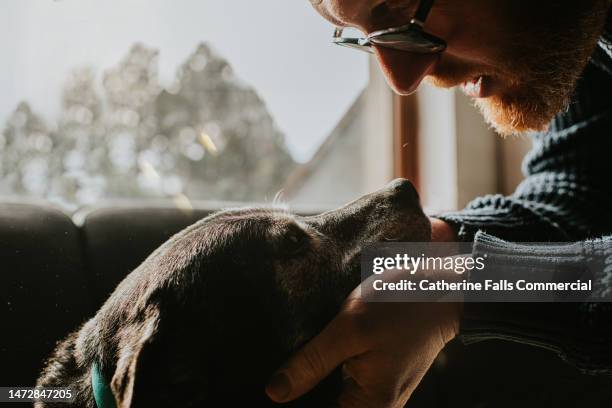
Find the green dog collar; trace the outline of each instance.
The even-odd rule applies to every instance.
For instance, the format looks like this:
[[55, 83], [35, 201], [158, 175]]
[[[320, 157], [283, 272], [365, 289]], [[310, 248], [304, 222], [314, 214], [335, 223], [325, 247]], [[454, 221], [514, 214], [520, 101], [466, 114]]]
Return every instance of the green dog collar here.
[[103, 376], [99, 366], [98, 362], [94, 362], [91, 369], [91, 383], [93, 391], [94, 398], [97, 408], [116, 408], [116, 404], [114, 395], [108, 383]]

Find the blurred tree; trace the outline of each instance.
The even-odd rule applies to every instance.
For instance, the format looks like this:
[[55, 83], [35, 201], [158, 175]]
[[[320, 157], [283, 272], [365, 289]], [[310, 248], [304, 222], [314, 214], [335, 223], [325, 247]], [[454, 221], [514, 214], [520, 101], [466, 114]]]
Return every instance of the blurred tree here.
[[102, 102], [95, 89], [95, 77], [93, 71], [88, 68], [81, 68], [71, 72], [63, 88], [62, 97], [62, 109], [55, 134], [56, 145], [53, 149], [53, 156], [58, 159], [52, 162], [51, 172], [53, 176], [51, 180], [50, 196], [59, 201], [68, 203], [91, 204], [103, 196], [107, 178], [103, 175], [110, 173], [105, 165], [105, 159], [108, 155], [108, 151], [105, 141], [105, 127], [101, 120]]
[[189, 182], [184, 191], [190, 196], [206, 198], [221, 198], [233, 200], [247, 200], [271, 198], [282, 185], [288, 172], [295, 165], [284, 144], [284, 136], [277, 128], [264, 103], [254, 90], [244, 84], [236, 78], [230, 65], [203, 42], [179, 69], [175, 83], [160, 95], [156, 104], [161, 133], [167, 135], [170, 152], [174, 158], [187, 157], [188, 161], [182, 160], [176, 167], [180, 178]]
[[9, 118], [6, 124], [0, 140], [0, 193], [7, 194], [41, 196], [45, 196], [48, 192], [49, 181], [52, 176], [49, 171], [51, 159], [50, 154], [54, 145], [52, 137], [42, 119], [34, 113], [28, 103], [22, 101]]
[[104, 73], [103, 84], [105, 95], [106, 109], [104, 120], [106, 126], [105, 143], [109, 152], [107, 156], [109, 163], [106, 176], [110, 181], [107, 186], [106, 197], [127, 197], [149, 193], [155, 195], [155, 189], [146, 189], [146, 184], [138, 183], [138, 177], [142, 172], [143, 165], [140, 155], [147, 150], [153, 138], [157, 133], [157, 120], [155, 116], [155, 101], [160, 91], [158, 79], [158, 52], [136, 43], [116, 67]]
[[179, 68], [174, 82], [164, 90], [158, 80], [158, 51], [136, 43], [117, 66], [104, 72], [102, 82], [103, 97], [98, 96], [94, 71], [87, 68], [73, 70], [63, 88], [61, 113], [54, 131], [50, 132], [26, 103], [21, 103], [9, 119], [0, 138], [0, 193], [46, 197], [70, 206], [94, 203], [102, 198], [159, 197], [188, 197], [198, 199], [260, 201], [272, 198], [295, 164], [284, 144], [284, 136], [277, 128], [263, 101], [253, 89], [236, 78], [230, 64], [203, 42]]

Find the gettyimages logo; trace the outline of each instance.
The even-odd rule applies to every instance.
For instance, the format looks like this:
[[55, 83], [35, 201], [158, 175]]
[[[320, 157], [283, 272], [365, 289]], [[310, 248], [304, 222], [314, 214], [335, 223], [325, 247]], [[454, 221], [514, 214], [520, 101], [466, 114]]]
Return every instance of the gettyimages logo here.
[[467, 271], [476, 270], [483, 270], [485, 267], [485, 256], [479, 256], [475, 257], [467, 256], [425, 256], [425, 253], [418, 256], [411, 256], [407, 253], [399, 254], [399, 253], [392, 257], [375, 257], [372, 262], [373, 266], [372, 271], [375, 274], [381, 274], [386, 270], [404, 270], [412, 274], [416, 274], [418, 270], [437, 270], [452, 271], [458, 274], [462, 274]]

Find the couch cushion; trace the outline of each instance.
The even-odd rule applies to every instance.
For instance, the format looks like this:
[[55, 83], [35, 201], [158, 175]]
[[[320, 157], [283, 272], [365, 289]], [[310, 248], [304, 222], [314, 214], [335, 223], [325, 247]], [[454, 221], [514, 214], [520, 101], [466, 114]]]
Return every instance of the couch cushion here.
[[83, 268], [79, 232], [68, 216], [50, 206], [27, 204], [16, 204], [2, 203], [0, 207], [0, 308], [2, 327], [0, 346], [0, 385], [33, 386], [46, 357], [54, 347], [54, 343], [76, 328], [94, 309]]
[[101, 306], [117, 285], [125, 276], [139, 265], [152, 252], [174, 234], [178, 232], [214, 211], [213, 209], [200, 209], [189, 211], [180, 210], [175, 208], [165, 208], [129, 207], [122, 206], [93, 209], [83, 216], [82, 229], [84, 239], [86, 267], [91, 275], [96, 293], [94, 301], [97, 307]]

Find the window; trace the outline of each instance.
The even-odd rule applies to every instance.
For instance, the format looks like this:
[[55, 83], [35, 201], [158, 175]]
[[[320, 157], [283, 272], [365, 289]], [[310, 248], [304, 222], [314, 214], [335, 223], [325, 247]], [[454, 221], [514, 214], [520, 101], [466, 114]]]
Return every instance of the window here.
[[307, 1], [266, 0], [189, 1], [147, 0], [32, 0], [5, 0], [0, 21], [7, 35], [1, 36], [0, 93], [0, 195], [2, 199], [30, 197], [49, 200], [70, 209], [116, 199], [168, 199], [183, 207], [201, 200], [270, 202], [279, 190], [290, 203], [323, 206], [337, 205], [380, 186], [392, 177], [391, 94], [365, 55], [334, 47], [330, 42], [332, 28], [311, 9]]

